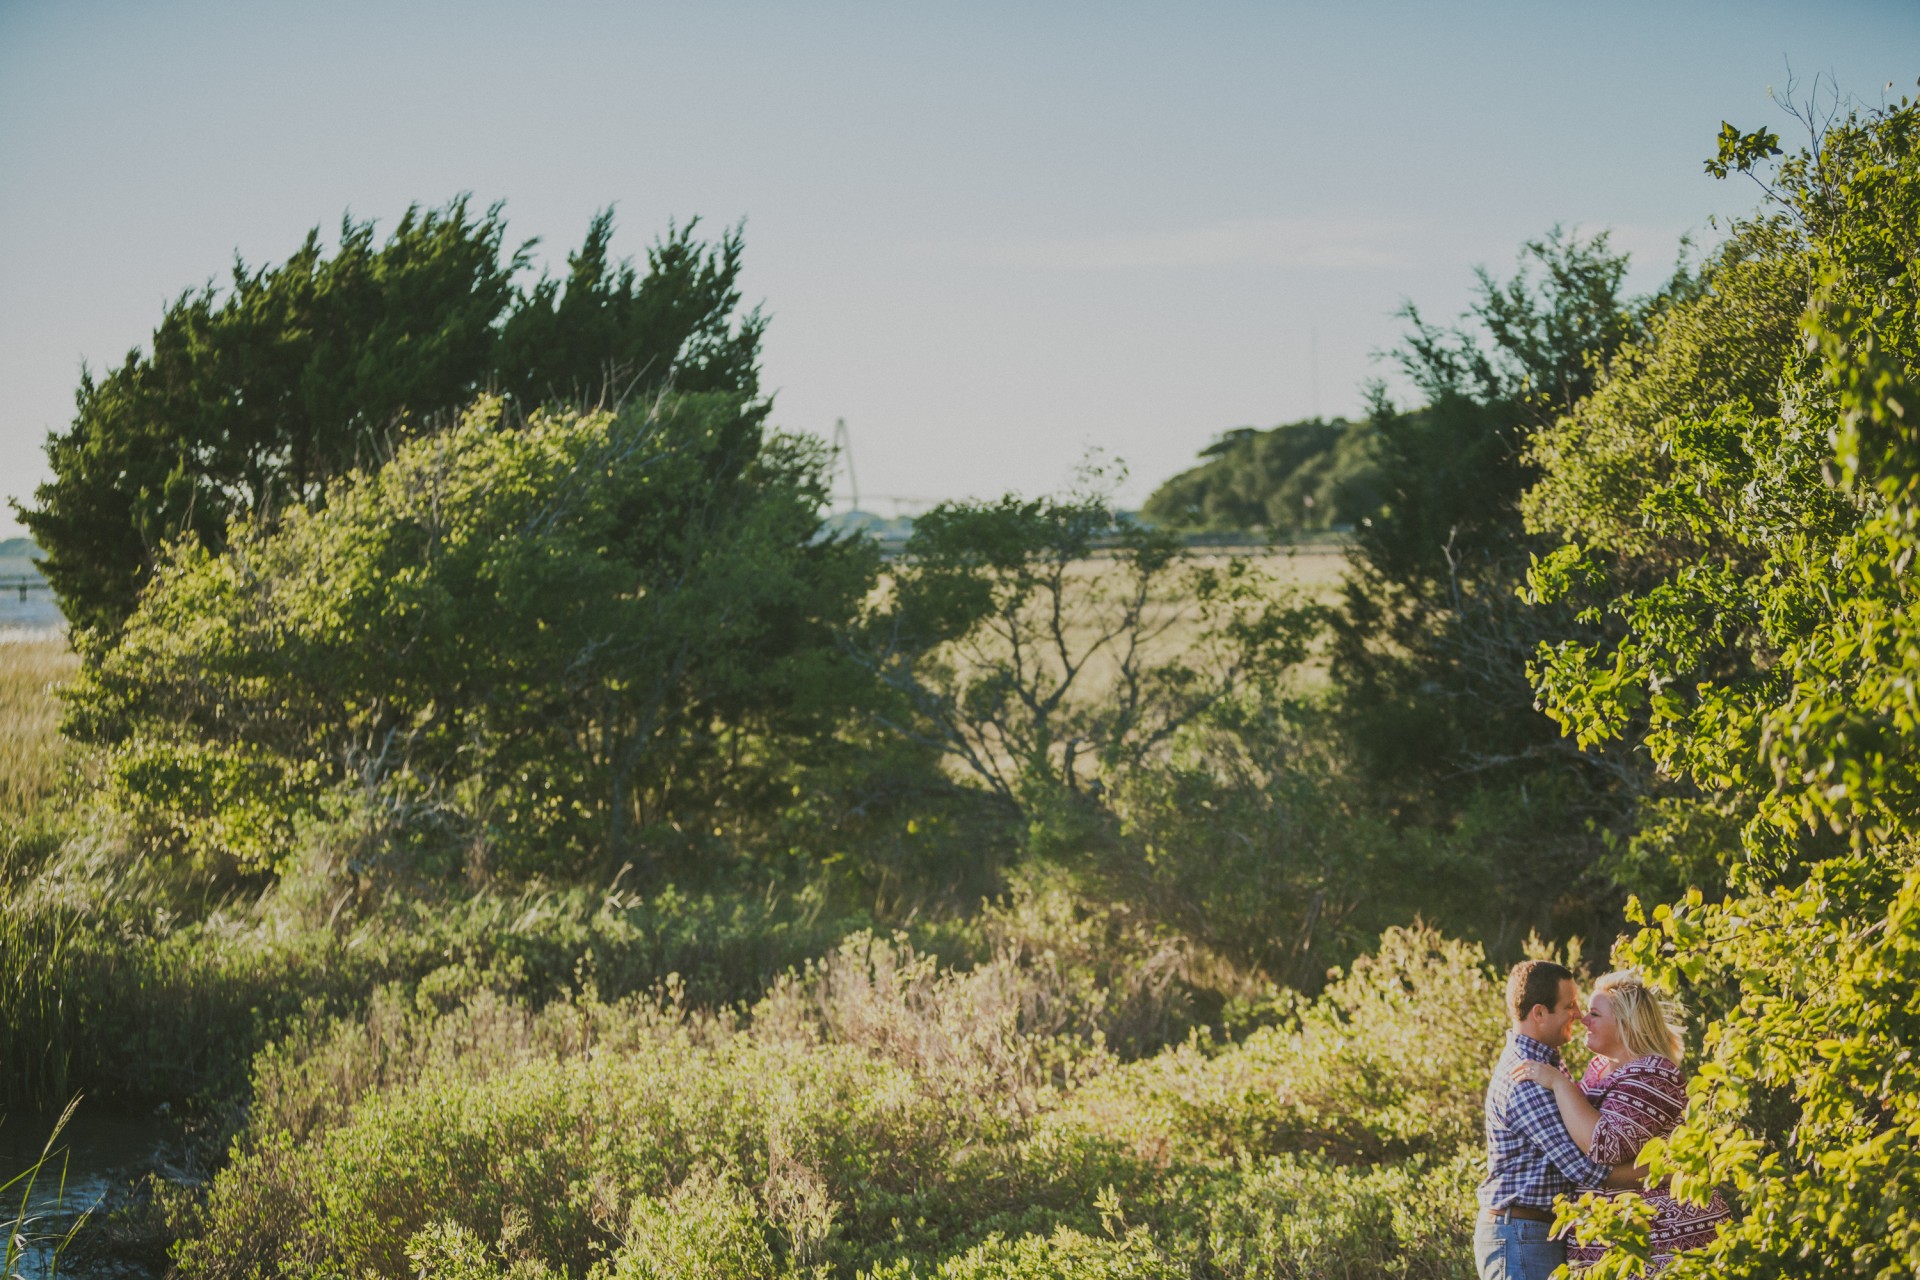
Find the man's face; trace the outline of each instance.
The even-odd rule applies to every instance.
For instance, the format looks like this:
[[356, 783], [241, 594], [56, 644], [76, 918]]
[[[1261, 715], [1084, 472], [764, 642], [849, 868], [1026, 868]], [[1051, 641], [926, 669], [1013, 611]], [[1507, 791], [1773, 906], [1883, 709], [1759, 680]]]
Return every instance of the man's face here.
[[1573, 1025], [1580, 1018], [1581, 1006], [1577, 985], [1572, 979], [1563, 979], [1560, 985], [1559, 1001], [1551, 1011], [1536, 1005], [1531, 1016], [1538, 1021], [1538, 1029], [1533, 1038], [1544, 1044], [1554, 1047], [1565, 1045], [1571, 1037]]

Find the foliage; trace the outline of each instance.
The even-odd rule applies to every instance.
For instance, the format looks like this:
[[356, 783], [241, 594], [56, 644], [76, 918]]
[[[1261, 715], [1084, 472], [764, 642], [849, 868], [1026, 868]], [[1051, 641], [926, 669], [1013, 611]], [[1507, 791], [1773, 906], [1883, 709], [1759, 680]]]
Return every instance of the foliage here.
[[101, 378], [83, 371], [72, 428], [46, 443], [52, 477], [18, 513], [46, 554], [42, 567], [75, 629], [104, 642], [126, 621], [165, 548], [186, 536], [211, 553], [224, 548], [228, 524], [240, 516], [262, 526], [297, 508], [323, 502], [340, 475], [374, 465], [400, 443], [432, 428], [492, 386], [509, 393], [523, 413], [555, 396], [649, 396], [667, 385], [750, 398], [757, 394], [758, 314], [734, 321], [741, 245], [736, 233], [709, 247], [693, 239], [694, 224], [672, 231], [650, 251], [648, 275], [609, 262], [610, 215], [595, 218], [564, 290], [545, 278], [524, 294], [513, 281], [528, 263], [529, 242], [508, 254], [499, 205], [476, 216], [463, 197], [438, 210], [409, 209], [382, 244], [371, 222], [343, 221], [336, 250], [329, 256], [316, 228], [284, 263], [256, 269], [236, 259], [227, 289], [186, 291], [167, 307], [145, 353], [137, 348]]
[[269, 907], [261, 917], [225, 910], [191, 921], [137, 895], [93, 905], [52, 896], [59, 886], [30, 886], [48, 897], [15, 891], [0, 928], [0, 1105], [44, 1107], [79, 1091], [108, 1103], [223, 1105], [247, 1096], [249, 1073], [270, 1069], [254, 1056], [278, 1037], [296, 1038], [313, 1063], [336, 1063], [299, 1088], [309, 1111], [350, 1105], [363, 1078], [381, 1079], [436, 1051], [413, 1044], [395, 1023], [416, 1001], [495, 998], [519, 1005], [487, 1031], [504, 1047], [515, 1041], [502, 1028], [536, 1016], [548, 1001], [588, 986], [608, 999], [651, 988], [675, 973], [685, 997], [712, 1006], [757, 997], [782, 970], [827, 951], [868, 918], [830, 907], [817, 886], [749, 883], [702, 894], [666, 889], [647, 897], [581, 889], [396, 900], [351, 922], [333, 900], [312, 924]]
[[1309, 1280], [1395, 1277], [1404, 1280], [1470, 1280], [1477, 1274], [1472, 1260], [1471, 1225], [1476, 1208], [1474, 1193], [1485, 1157], [1477, 1150], [1464, 1150], [1449, 1159], [1419, 1158], [1367, 1168], [1344, 1167], [1320, 1157], [1277, 1156], [1258, 1166], [1211, 1212], [1208, 1228], [1209, 1262], [1216, 1275], [1250, 1280]]
[[766, 320], [757, 308], [739, 316], [743, 240], [739, 229], [726, 231], [711, 246], [693, 238], [699, 220], [670, 230], [646, 251], [646, 272], [611, 257], [612, 212], [609, 208], [592, 219], [581, 248], [569, 256], [566, 283], [545, 277], [514, 301], [499, 328], [499, 345], [493, 356], [498, 391], [524, 410], [543, 405], [604, 405], [635, 397], [646, 398], [668, 387], [686, 394], [717, 393], [751, 401], [759, 395], [759, 348]]
[[1475, 930], [1511, 950], [1533, 928], [1563, 935], [1607, 927], [1606, 883], [1597, 873], [1609, 837], [1648, 780], [1630, 756], [1583, 755], [1562, 742], [1536, 710], [1526, 665], [1538, 641], [1577, 631], [1572, 610], [1527, 609], [1516, 596], [1537, 541], [1524, 528], [1519, 503], [1537, 473], [1528, 448], [1537, 431], [1590, 391], [1601, 369], [1663, 309], [1694, 286], [1685, 272], [1654, 297], [1630, 298], [1621, 289], [1628, 261], [1600, 234], [1585, 238], [1557, 231], [1523, 248], [1520, 271], [1504, 283], [1482, 270], [1475, 302], [1459, 326], [1435, 326], [1409, 303], [1404, 313], [1411, 327], [1395, 357], [1426, 404], [1400, 410], [1378, 389], [1372, 415], [1383, 505], [1355, 533], [1353, 561], [1334, 628], [1332, 667], [1342, 739], [1375, 784], [1374, 808], [1453, 840], [1468, 826], [1479, 830], [1494, 888]]
[[[1920, 878], [1913, 855], [1920, 819], [1912, 673], [1920, 659], [1920, 608], [1910, 567], [1920, 543], [1920, 459], [1913, 410], [1920, 385], [1920, 289], [1911, 268], [1920, 254], [1920, 106], [1906, 100], [1879, 112], [1846, 117], [1777, 169], [1772, 187], [1804, 245], [1816, 291], [1803, 323], [1813, 359], [1788, 362], [1775, 415], [1740, 401], [1690, 418], [1676, 405], [1672, 471], [1649, 477], [1635, 504], [1642, 546], [1693, 545], [1701, 553], [1637, 580], [1613, 577], [1608, 556], [1573, 545], [1537, 568], [1535, 590], [1577, 597], [1618, 625], [1612, 642], [1543, 648], [1538, 678], [1548, 709], [1581, 739], [1617, 737], [1643, 722], [1646, 748], [1662, 766], [1747, 814], [1733, 897], [1711, 905], [1699, 891], [1658, 910], [1616, 958], [1696, 989], [1725, 1013], [1709, 1031], [1687, 1118], [1666, 1143], [1643, 1155], [1686, 1196], [1729, 1186], [1738, 1215], [1713, 1246], [1676, 1264], [1672, 1276], [1891, 1276], [1920, 1265], [1920, 1167], [1912, 1152], [1920, 1121], [1912, 976], [1920, 949]], [[1621, 1243], [1608, 1274], [1631, 1274], [1646, 1236], [1616, 1211], [1590, 1207], [1587, 1231]], [[1717, 164], [1729, 173], [1763, 163], [1772, 145], [1728, 129]]]
[[1088, 1116], [1145, 1157], [1203, 1160], [1210, 1152], [1241, 1160], [1304, 1150], [1341, 1163], [1374, 1163], [1420, 1155], [1447, 1155], [1478, 1137], [1488, 1061], [1505, 1028], [1496, 983], [1479, 949], [1443, 938], [1428, 928], [1386, 930], [1377, 952], [1338, 972], [1315, 1001], [1284, 998], [1279, 1023], [1259, 1028], [1224, 1053], [1198, 1038], [1165, 1053], [1130, 1064], [1090, 1084], [1063, 1110], [1061, 1124], [1085, 1123]]
[[148, 837], [191, 858], [275, 870], [288, 858], [301, 825], [369, 813], [385, 833], [374, 849], [404, 873], [463, 863], [466, 871], [611, 870], [639, 847], [646, 830], [714, 807], [736, 762], [833, 721], [850, 695], [830, 630], [868, 589], [874, 561], [862, 545], [816, 540], [820, 458], [787, 440], [763, 438], [758, 411], [731, 398], [707, 396], [660, 401], [643, 411], [537, 414], [521, 430], [502, 427], [496, 404], [484, 403], [452, 430], [405, 444], [383, 468], [339, 480], [326, 507], [236, 523], [221, 554], [186, 540], [173, 546], [120, 642], [86, 670], [70, 695], [72, 729], [106, 748], [114, 795]]
[[1052, 797], [1105, 788], [1162, 750], [1182, 729], [1243, 691], [1269, 688], [1305, 656], [1315, 610], [1285, 597], [1246, 560], [1208, 563], [1186, 554], [1173, 536], [1121, 520], [1104, 496], [1085, 494], [1069, 498], [942, 504], [918, 519], [903, 556], [892, 568], [887, 596], [864, 622], [859, 651], [899, 700], [890, 722], [917, 741], [944, 751], [1002, 800], [1030, 811]]
[[[1643, 518], [1641, 498], [1653, 485], [1678, 481], [1696, 470], [1703, 446], [1700, 424], [1724, 407], [1742, 405], [1759, 419], [1777, 418], [1782, 411], [1780, 377], [1805, 358], [1797, 322], [1807, 303], [1808, 265], [1800, 233], [1783, 218], [1739, 224], [1700, 271], [1696, 292], [1650, 317], [1645, 335], [1624, 344], [1600, 372], [1594, 392], [1533, 435], [1527, 449], [1540, 477], [1521, 502], [1531, 527], [1562, 532], [1613, 555], [1637, 574], [1653, 574], [1700, 556], [1707, 550], [1682, 520], [1651, 522]], [[1819, 456], [1798, 460], [1793, 484], [1771, 476], [1755, 500], [1776, 503], [1818, 487]], [[1781, 519], [1809, 516], [1830, 527], [1833, 516], [1825, 511], [1763, 513], [1756, 509], [1751, 517]], [[1738, 450], [1735, 440], [1714, 438], [1721, 449]], [[1728, 475], [1724, 491], [1737, 490], [1739, 481]], [[1800, 469], [1811, 462], [1813, 487]], [[1738, 554], [1738, 548], [1728, 544], [1713, 551]]]
[[1248, 698], [1223, 705], [1180, 736], [1168, 758], [1133, 774], [1110, 793], [1118, 830], [1098, 862], [1102, 895], [1133, 902], [1219, 954], [1286, 986], [1305, 991], [1318, 990], [1330, 966], [1345, 964], [1374, 944], [1382, 929], [1419, 917], [1468, 930], [1486, 925], [1491, 868], [1485, 831], [1470, 830], [1460, 839], [1397, 825], [1378, 809], [1375, 793], [1345, 755], [1327, 712], [1308, 703]]
[[[609, 1002], [589, 990], [532, 1014], [487, 985], [442, 980], [384, 998], [362, 1029], [349, 1018], [315, 1022], [261, 1056], [250, 1122], [178, 1256], [186, 1276], [388, 1271], [409, 1266], [448, 1276], [595, 1274], [961, 1276], [987, 1275], [1309, 1276], [1343, 1265], [1354, 1273], [1453, 1277], [1463, 1260], [1471, 1168], [1445, 1145], [1477, 1101], [1479, 1068], [1414, 1076], [1415, 1099], [1368, 1044], [1383, 1036], [1396, 1055], [1416, 1052], [1418, 1015], [1490, 1007], [1491, 978], [1472, 952], [1416, 933], [1345, 976], [1325, 1004], [1302, 1003], [1299, 1029], [1208, 1050], [1226, 1078], [1250, 1076], [1232, 1060], [1249, 1053], [1282, 1097], [1321, 1097], [1331, 1122], [1336, 1093], [1383, 1132], [1420, 1131], [1412, 1146], [1441, 1153], [1398, 1166], [1351, 1165], [1296, 1149], [1311, 1136], [1274, 1134], [1258, 1157], [1202, 1128], [1154, 1151], [1123, 1127], [1149, 1090], [1121, 1074], [1092, 1025], [1054, 1016], [1079, 982], [1035, 955], [1003, 954], [972, 970], [939, 969], [903, 943], [861, 939], [779, 985], [744, 1018], [691, 1009], [672, 988]], [[341, 1089], [316, 1108], [316, 1083]], [[1018, 1063], [1054, 1064], [1037, 1079]]]
[[1231, 430], [1201, 452], [1203, 463], [1164, 482], [1144, 503], [1140, 515], [1151, 524], [1182, 530], [1233, 532], [1263, 529], [1276, 534], [1355, 526], [1375, 514], [1380, 504], [1379, 481], [1373, 458], [1375, 432], [1371, 422], [1324, 421], [1316, 418], [1260, 430], [1251, 427]]
[[[1139, 1228], [1111, 1237], [1089, 1236], [1064, 1225], [1048, 1235], [1029, 1234], [1012, 1240], [996, 1236], [943, 1263], [929, 1274], [939, 1280], [1136, 1280], [1175, 1280], [1184, 1273], [1154, 1243], [1148, 1233]], [[878, 1268], [866, 1275], [869, 1280], [912, 1280], [923, 1273], [909, 1264], [894, 1268]]]
[[[1907, 573], [1915, 519], [1909, 512], [1916, 459], [1907, 453], [1908, 387], [1920, 355], [1913, 328], [1920, 288], [1902, 271], [1920, 186], [1911, 175], [1911, 111], [1903, 109], [1830, 135], [1803, 201], [1811, 264], [1821, 288], [1805, 326], [1820, 359], [1812, 368], [1789, 366], [1774, 416], [1740, 400], [1691, 419], [1680, 405], [1665, 419], [1671, 470], [1645, 478], [1635, 503], [1642, 538], [1684, 548], [1654, 573], [1636, 563], [1622, 573], [1606, 545], [1570, 544], [1535, 567], [1534, 591], [1618, 620], [1617, 639], [1543, 648], [1538, 680], [1547, 709], [1583, 744], [1640, 730], [1656, 764], [1709, 792], [1742, 796], [1751, 807], [1745, 845], [1763, 875], [1784, 875], [1795, 862], [1833, 850], [1822, 829], [1857, 846], [1897, 838], [1908, 828], [1915, 790], [1904, 674], [1912, 660], [1913, 577]], [[1824, 210], [1826, 184], [1837, 185], [1847, 217], [1831, 218]]]

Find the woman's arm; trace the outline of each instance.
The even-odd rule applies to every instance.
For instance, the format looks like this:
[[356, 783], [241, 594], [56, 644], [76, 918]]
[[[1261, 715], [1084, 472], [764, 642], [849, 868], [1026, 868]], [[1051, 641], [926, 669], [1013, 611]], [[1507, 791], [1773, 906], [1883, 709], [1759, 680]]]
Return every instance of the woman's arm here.
[[1513, 1078], [1517, 1081], [1530, 1081], [1552, 1090], [1558, 1110], [1570, 1136], [1583, 1154], [1591, 1154], [1595, 1128], [1600, 1115], [1575, 1082], [1562, 1071], [1546, 1062], [1526, 1061], [1514, 1067]]

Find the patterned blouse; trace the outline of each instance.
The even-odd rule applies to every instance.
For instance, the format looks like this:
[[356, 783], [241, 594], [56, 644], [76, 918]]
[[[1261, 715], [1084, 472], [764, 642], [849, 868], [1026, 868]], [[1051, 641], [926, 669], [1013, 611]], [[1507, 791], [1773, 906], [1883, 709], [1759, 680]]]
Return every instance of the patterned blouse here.
[[[1647, 1055], [1609, 1068], [1608, 1060], [1595, 1056], [1579, 1085], [1599, 1112], [1589, 1156], [1609, 1166], [1635, 1163], [1641, 1147], [1652, 1138], [1666, 1136], [1677, 1126], [1686, 1106], [1685, 1078], [1676, 1066], [1659, 1055]], [[1680, 1251], [1702, 1247], [1711, 1242], [1731, 1212], [1717, 1189], [1704, 1207], [1675, 1199], [1663, 1187], [1650, 1191], [1617, 1190], [1606, 1195], [1642, 1195], [1657, 1211], [1652, 1228], [1650, 1276], [1660, 1273]], [[1602, 1246], [1569, 1244], [1568, 1267], [1576, 1271], [1596, 1263], [1606, 1252]]]

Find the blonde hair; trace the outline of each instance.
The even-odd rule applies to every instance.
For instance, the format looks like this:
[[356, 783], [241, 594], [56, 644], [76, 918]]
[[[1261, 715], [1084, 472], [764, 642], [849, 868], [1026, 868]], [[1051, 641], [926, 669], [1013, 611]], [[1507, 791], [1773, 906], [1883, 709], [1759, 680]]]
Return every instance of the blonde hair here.
[[1593, 988], [1593, 995], [1608, 994], [1623, 1045], [1631, 1056], [1659, 1055], [1678, 1066], [1684, 1050], [1684, 1018], [1679, 1006], [1647, 985], [1638, 971], [1629, 969], [1611, 972], [1598, 979]]

